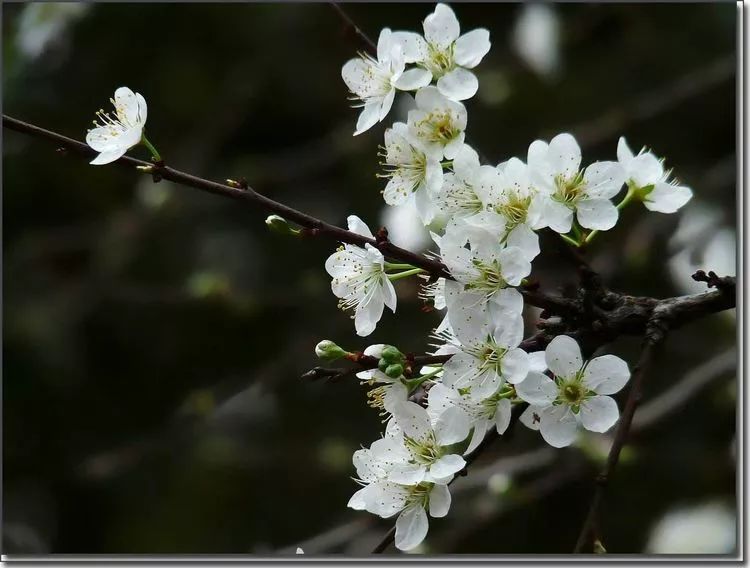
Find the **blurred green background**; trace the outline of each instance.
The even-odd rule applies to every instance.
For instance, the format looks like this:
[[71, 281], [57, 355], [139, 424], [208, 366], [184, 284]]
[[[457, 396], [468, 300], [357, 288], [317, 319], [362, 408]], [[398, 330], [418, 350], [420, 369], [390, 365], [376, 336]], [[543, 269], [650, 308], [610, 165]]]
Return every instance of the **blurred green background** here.
[[[356, 350], [377, 342], [392, 342], [407, 351], [424, 351], [439, 315], [421, 313], [413, 282], [399, 282], [399, 317], [387, 314], [369, 339], [355, 338], [352, 321], [338, 310], [322, 263], [336, 244], [320, 239], [301, 242], [268, 233], [261, 211], [112, 166], [94, 167], [79, 158], [60, 156], [51, 144], [3, 131], [4, 278], [3, 547], [5, 553], [294, 553], [368, 553], [391, 523], [345, 507], [354, 485], [350, 454], [378, 437], [381, 425], [356, 380], [335, 384], [302, 382], [299, 375], [317, 364], [312, 348], [324, 337]], [[355, 212], [374, 228], [385, 223], [396, 241], [414, 249], [428, 244], [409, 209], [385, 211], [376, 148], [389, 121], [402, 118], [398, 101], [386, 122], [353, 139], [357, 111], [350, 109], [339, 68], [363, 46], [330, 6], [321, 4], [3, 4], [3, 112], [79, 139], [119, 85], [143, 93], [149, 104], [148, 135], [171, 166], [213, 179], [245, 177], [260, 192], [336, 224]], [[493, 48], [478, 68], [480, 94], [467, 102], [470, 140], [492, 164], [526, 152], [529, 142], [567, 130], [579, 137], [585, 160], [614, 159], [617, 139], [625, 134], [634, 150], [648, 144], [696, 194], [680, 215], [665, 216], [630, 207], [615, 230], [601, 235], [589, 255], [611, 288], [637, 295], [668, 296], [705, 289], [688, 278], [697, 267], [733, 275], [736, 232], [735, 75], [736, 4], [458, 4], [453, 5], [465, 32], [479, 26], [490, 29]], [[735, 319], [723, 313], [672, 334], [645, 387], [643, 416], [607, 494], [601, 526], [609, 552], [730, 552], [735, 545]], [[591, 496], [592, 481], [608, 437], [583, 438], [580, 447], [551, 451], [537, 434], [519, 427], [510, 441], [496, 443], [455, 486], [452, 512], [432, 522], [422, 553], [570, 553]], [[432, 4], [348, 4], [345, 10], [375, 40], [382, 26], [418, 31]], [[575, 286], [575, 273], [558, 258], [555, 240], [547, 235], [533, 273], [548, 291]], [[635, 364], [639, 341], [628, 337], [607, 348]]]

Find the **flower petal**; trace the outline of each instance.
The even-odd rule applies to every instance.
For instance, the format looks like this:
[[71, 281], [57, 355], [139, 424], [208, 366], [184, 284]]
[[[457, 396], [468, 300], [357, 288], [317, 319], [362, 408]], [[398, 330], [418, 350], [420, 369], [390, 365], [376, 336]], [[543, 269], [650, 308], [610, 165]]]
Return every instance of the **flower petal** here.
[[[468, 416], [459, 406], [454, 406], [445, 410], [439, 417], [435, 425], [435, 436], [437, 443], [441, 446], [445, 446], [464, 441], [468, 436], [470, 429], [470, 421]], [[436, 473], [435, 477], [444, 477], [447, 475], [440, 475]]]
[[366, 131], [376, 124], [379, 120], [381, 108], [381, 102], [376, 100], [377, 101], [370, 102], [365, 105], [358, 118], [354, 135], [358, 135]]
[[489, 32], [488, 30], [482, 28], [471, 31], [459, 37], [456, 41], [454, 52], [454, 58], [456, 63], [461, 66], [470, 69], [479, 64], [484, 56], [489, 52], [491, 46]]
[[610, 199], [619, 193], [626, 179], [625, 169], [618, 162], [610, 161], [592, 163], [587, 167], [584, 173], [584, 179], [586, 183], [585, 195], [589, 198], [594, 199], [600, 198], [605, 199]]
[[432, 478], [439, 479], [446, 478], [454, 475], [463, 469], [466, 464], [465, 460], [460, 456], [456, 454], [450, 454], [440, 458], [430, 466], [430, 475]]
[[573, 211], [565, 205], [550, 198], [545, 198], [544, 219], [547, 226], [558, 233], [563, 234], [570, 232], [572, 226], [573, 216]]
[[498, 434], [502, 435], [507, 429], [510, 423], [511, 417], [511, 402], [508, 398], [499, 400], [495, 414], [495, 423]]
[[656, 184], [653, 190], [645, 197], [644, 202], [645, 207], [652, 211], [664, 213], [674, 213], [687, 203], [693, 197], [693, 193], [690, 187], [674, 185], [665, 182], [661, 182]]
[[439, 91], [445, 96], [452, 100], [459, 101], [465, 100], [474, 96], [478, 90], [478, 80], [472, 71], [459, 67], [442, 76], [437, 82], [436, 85]]
[[600, 433], [606, 432], [616, 423], [619, 417], [619, 411], [616, 403], [613, 398], [606, 396], [594, 396], [585, 400], [581, 405], [580, 410], [580, 417], [582, 424], [587, 430]]
[[552, 169], [555, 174], [560, 174], [567, 178], [571, 178], [577, 174], [579, 170], [581, 162], [581, 150], [575, 138], [570, 133], [563, 133], [556, 136], [550, 141], [548, 149], [547, 158]]
[[412, 32], [397, 31], [391, 33], [391, 41], [401, 46], [405, 62], [408, 63], [420, 62], [426, 59], [428, 52], [428, 46], [426, 41], [420, 34]]
[[558, 394], [558, 388], [554, 381], [545, 375], [534, 371], [528, 373], [524, 380], [515, 386], [518, 396], [523, 400], [535, 406], [546, 407], [554, 402]]
[[429, 498], [429, 512], [431, 517], [438, 518], [445, 517], [450, 509], [451, 501], [451, 496], [447, 485], [443, 484], [436, 484], [430, 493]]
[[420, 68], [413, 68], [403, 73], [399, 79], [394, 82], [394, 86], [398, 89], [404, 91], [412, 91], [429, 85], [432, 79], [432, 75], [430, 71]]
[[583, 375], [583, 382], [589, 389], [594, 391], [598, 394], [607, 395], [616, 393], [620, 391], [628, 381], [630, 377], [630, 372], [627, 363], [619, 357], [612, 355], [604, 355], [593, 359], [586, 365]]
[[519, 418], [520, 422], [530, 429], [536, 431], [540, 430], [541, 411], [542, 413], [543, 408], [535, 405], [529, 405]]
[[526, 377], [529, 371], [529, 363], [527, 353], [521, 349], [517, 348], [508, 351], [502, 359], [502, 373], [505, 380], [512, 384], [517, 384], [522, 382]]
[[89, 163], [92, 165], [103, 165], [108, 164], [115, 161], [121, 157], [127, 152], [127, 148], [120, 148], [114, 150], [102, 152], [95, 158]]
[[423, 22], [424, 34], [425, 38], [430, 44], [443, 49], [447, 48], [460, 37], [460, 28], [459, 23], [452, 9], [446, 4], [440, 3], [436, 5], [434, 12], [428, 15]]
[[403, 402], [395, 406], [393, 410], [393, 415], [398, 425], [406, 436], [419, 441], [427, 439], [432, 432], [432, 427], [429, 415], [425, 409], [416, 403], [410, 402]]
[[544, 440], [552, 446], [558, 448], [564, 447], [570, 445], [575, 439], [577, 435], [577, 422], [575, 416], [569, 406], [563, 404], [561, 405], [548, 407], [543, 410], [540, 417], [540, 431]]
[[414, 505], [403, 511], [399, 516], [396, 523], [395, 544], [399, 550], [406, 551], [413, 549], [423, 541], [427, 534], [429, 526], [426, 512], [421, 505]]
[[582, 368], [583, 362], [579, 345], [572, 337], [561, 335], [554, 338], [548, 345], [545, 353], [545, 357], [548, 369], [555, 375], [562, 378], [571, 378]]
[[595, 198], [597, 199], [584, 199], [577, 203], [577, 217], [578, 221], [582, 227], [602, 231], [609, 230], [615, 226], [619, 217], [619, 212], [612, 202], [607, 199]]
[[623, 166], [630, 160], [634, 157], [634, 155], [627, 143], [625, 137], [620, 137], [618, 143], [617, 150], [617, 154], [618, 160]]
[[368, 226], [358, 216], [354, 215], [347, 216], [347, 223], [349, 231], [353, 232], [365, 237], [370, 238], [374, 238]]

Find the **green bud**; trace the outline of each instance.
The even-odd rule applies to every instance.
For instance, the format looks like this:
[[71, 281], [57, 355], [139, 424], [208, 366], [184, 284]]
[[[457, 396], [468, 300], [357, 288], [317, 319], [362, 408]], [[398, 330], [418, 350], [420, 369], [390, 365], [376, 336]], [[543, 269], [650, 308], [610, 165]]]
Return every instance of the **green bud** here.
[[323, 340], [316, 345], [315, 352], [317, 357], [324, 361], [334, 361], [346, 356], [348, 353], [333, 342], [329, 340]]
[[394, 364], [403, 362], [404, 356], [396, 347], [390, 345], [385, 347], [382, 351], [381, 356], [382, 359], [390, 363]]
[[380, 359], [378, 363], [378, 368], [380, 371], [385, 373], [386, 369], [392, 364], [390, 363], [384, 359]]
[[391, 378], [396, 379], [400, 378], [403, 374], [404, 367], [400, 364], [390, 364], [384, 372], [387, 376]]
[[277, 215], [271, 215], [266, 218], [265, 222], [271, 231], [282, 235], [297, 236], [301, 232], [297, 229], [294, 229], [285, 219]]

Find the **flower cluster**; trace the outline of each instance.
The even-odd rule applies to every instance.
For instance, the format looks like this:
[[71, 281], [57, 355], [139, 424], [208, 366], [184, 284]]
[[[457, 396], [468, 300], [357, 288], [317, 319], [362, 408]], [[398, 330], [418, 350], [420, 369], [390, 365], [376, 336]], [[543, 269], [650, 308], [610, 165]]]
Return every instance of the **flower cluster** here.
[[[387, 424], [382, 438], [353, 455], [360, 488], [348, 505], [387, 518], [397, 516], [395, 538], [398, 549], [409, 550], [420, 544], [428, 532], [428, 518], [447, 515], [451, 500], [448, 485], [465, 466], [465, 459], [492, 428], [502, 435], [510, 425], [513, 406], [525, 407], [518, 420], [556, 448], [573, 444], [581, 430], [600, 433], [610, 430], [620, 416], [613, 397], [631, 378], [627, 362], [611, 354], [585, 360], [574, 336], [557, 335], [542, 352], [524, 348], [523, 296], [518, 290], [531, 273], [533, 260], [540, 254], [539, 231], [551, 231], [576, 248], [615, 226], [622, 208], [640, 200], [650, 212], [674, 213], [692, 198], [692, 190], [671, 180], [660, 159], [645, 149], [635, 156], [622, 137], [616, 149], [616, 160], [586, 162], [574, 136], [568, 133], [531, 143], [525, 156], [509, 158], [494, 166], [481, 163], [478, 153], [466, 141], [468, 114], [463, 102], [478, 92], [478, 78], [472, 71], [490, 50], [489, 31], [480, 28], [461, 35], [458, 19], [449, 6], [440, 3], [424, 21], [424, 34], [383, 29], [378, 40], [377, 58], [365, 54], [344, 64], [341, 76], [362, 107], [355, 134], [361, 133], [387, 117], [397, 91], [417, 91], [405, 122], [396, 122], [385, 130], [383, 152], [384, 202], [393, 206], [412, 200], [424, 225], [430, 229], [436, 250], [429, 254], [443, 262], [451, 278], [427, 279], [419, 296], [445, 315], [432, 335], [438, 362], [421, 368], [391, 344], [368, 346], [363, 355], [378, 362], [357, 375], [369, 387], [368, 404], [378, 410]], [[365, 337], [374, 331], [386, 305], [395, 313], [398, 298], [392, 282], [426, 272], [409, 264], [388, 262], [378, 247], [346, 245], [330, 256], [325, 264], [341, 308], [352, 310], [357, 334]], [[319, 345], [318, 353], [328, 361], [349, 354], [328, 340]], [[372, 239], [372, 233], [359, 217], [349, 216], [349, 230]], [[425, 394], [418, 404], [409, 398], [419, 389]]]

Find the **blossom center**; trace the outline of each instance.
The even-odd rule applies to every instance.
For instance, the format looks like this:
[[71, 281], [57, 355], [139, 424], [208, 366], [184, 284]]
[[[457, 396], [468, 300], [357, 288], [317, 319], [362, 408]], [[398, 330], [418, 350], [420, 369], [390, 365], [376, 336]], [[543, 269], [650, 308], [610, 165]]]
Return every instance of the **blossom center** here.
[[428, 465], [433, 463], [442, 457], [442, 451], [435, 439], [433, 434], [429, 434], [427, 438], [423, 440], [417, 440], [408, 436], [404, 436], [406, 447], [410, 452], [415, 463], [423, 465]]
[[441, 77], [456, 67], [454, 57], [454, 42], [448, 48], [444, 49], [429, 43], [428, 51], [428, 57], [425, 63], [426, 67], [431, 71], [436, 79]]
[[531, 203], [531, 196], [522, 197], [518, 193], [514, 192], [509, 195], [507, 200], [496, 207], [496, 212], [500, 214], [508, 220], [510, 225], [514, 227], [525, 222], [527, 217], [528, 210]]
[[555, 184], [556, 188], [555, 192], [552, 196], [552, 198], [570, 208], [574, 207], [575, 203], [583, 197], [586, 187], [582, 172], [581, 171], [569, 178], [561, 174], [555, 177]]

